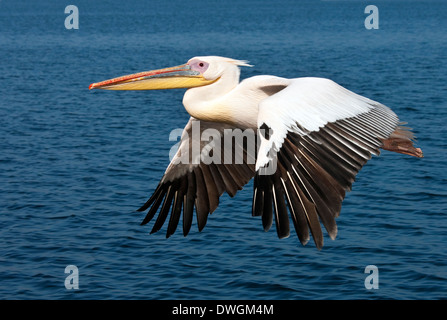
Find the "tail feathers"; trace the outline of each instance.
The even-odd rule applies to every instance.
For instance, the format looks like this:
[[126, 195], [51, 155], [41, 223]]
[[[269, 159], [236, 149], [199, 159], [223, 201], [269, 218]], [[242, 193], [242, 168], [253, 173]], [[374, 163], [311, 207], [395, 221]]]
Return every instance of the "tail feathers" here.
[[382, 141], [383, 143], [383, 149], [399, 153], [410, 155], [416, 157], [423, 158], [423, 153], [421, 149], [414, 147], [414, 141], [415, 141], [413, 133], [410, 130], [412, 129], [402, 126], [398, 126], [396, 130], [386, 139]]

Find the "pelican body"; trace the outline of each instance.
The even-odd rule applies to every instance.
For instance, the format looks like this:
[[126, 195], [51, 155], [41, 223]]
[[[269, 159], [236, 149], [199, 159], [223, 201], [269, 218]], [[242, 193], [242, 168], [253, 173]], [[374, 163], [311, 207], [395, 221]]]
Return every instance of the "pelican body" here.
[[[346, 191], [350, 191], [356, 175], [372, 154], [380, 155], [380, 148], [417, 157], [423, 157], [422, 151], [413, 144], [413, 135], [409, 129], [401, 126], [400, 120], [391, 109], [380, 103], [354, 93], [330, 80], [321, 78], [301, 78], [289, 79], [273, 76], [256, 76], [240, 81], [240, 66], [251, 66], [245, 61], [215, 56], [193, 57], [184, 65], [133, 74], [91, 84], [89, 89], [126, 90], [147, 90], [187, 88], [182, 103], [191, 117], [184, 128], [178, 151], [171, 161], [153, 194], [138, 211], [149, 210], [141, 224], [147, 224], [159, 212], [151, 233], [159, 231], [169, 216], [166, 237], [171, 236], [175, 232], [183, 211], [183, 236], [189, 234], [195, 210], [199, 232], [205, 227], [209, 214], [217, 209], [220, 196], [226, 191], [231, 197], [254, 177], [252, 216], [261, 216], [264, 231], [270, 230], [274, 219], [278, 238], [288, 237], [290, 233], [289, 219], [293, 222], [294, 228], [301, 244], [305, 245], [312, 237], [317, 248], [323, 248], [322, 224], [332, 240], [338, 234], [335, 220], [339, 215]], [[251, 130], [257, 133], [255, 153], [249, 152], [248, 143], [238, 143], [245, 156], [241, 164], [222, 161], [204, 161], [200, 156], [193, 161], [179, 161], [183, 154], [194, 151], [194, 145], [198, 145], [199, 155], [222, 148], [222, 154], [235, 155], [235, 145], [205, 140], [192, 133], [195, 126], [203, 134], [209, 130], [222, 134], [230, 130]]]

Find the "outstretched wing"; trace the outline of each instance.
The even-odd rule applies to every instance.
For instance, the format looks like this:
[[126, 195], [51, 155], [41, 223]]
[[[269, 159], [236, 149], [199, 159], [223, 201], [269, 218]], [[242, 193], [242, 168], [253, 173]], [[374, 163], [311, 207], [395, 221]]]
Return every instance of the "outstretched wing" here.
[[[379, 103], [358, 95], [342, 87], [330, 80], [318, 78], [300, 78], [293, 80], [289, 86], [278, 93], [262, 101], [259, 106], [258, 127], [268, 130], [269, 134], [262, 135], [256, 166], [257, 172], [254, 183], [253, 215], [261, 215], [265, 230], [270, 228], [274, 216], [279, 238], [289, 236], [289, 224], [288, 207], [299, 240], [304, 246], [310, 239], [309, 229], [318, 248], [323, 247], [323, 235], [320, 222], [324, 225], [330, 237], [334, 239], [337, 233], [335, 218], [339, 215], [345, 192], [349, 191], [357, 173], [373, 154], [378, 155], [381, 148], [422, 157], [422, 151], [413, 147], [411, 133], [399, 125], [399, 119], [389, 108]], [[276, 170], [272, 170], [273, 174], [263, 175], [261, 169], [276, 164]]]
[[[216, 209], [221, 195], [226, 192], [232, 197], [255, 175], [255, 153], [250, 151], [245, 142], [231, 137], [229, 141], [221, 138], [226, 137], [225, 128], [234, 133], [235, 128], [227, 124], [203, 121], [202, 122], [191, 117], [183, 131], [178, 150], [165, 172], [159, 184], [148, 201], [138, 211], [149, 209], [147, 214], [141, 224], [146, 224], [151, 221], [161, 206], [158, 216], [153, 226], [151, 233], [159, 231], [170, 214], [166, 237], [172, 236], [177, 227], [183, 211], [183, 235], [187, 235], [192, 225], [194, 206], [196, 213], [199, 232], [203, 229], [206, 224], [208, 215]], [[234, 157], [240, 150], [241, 154], [240, 164]], [[216, 151], [220, 154], [211, 154]]]

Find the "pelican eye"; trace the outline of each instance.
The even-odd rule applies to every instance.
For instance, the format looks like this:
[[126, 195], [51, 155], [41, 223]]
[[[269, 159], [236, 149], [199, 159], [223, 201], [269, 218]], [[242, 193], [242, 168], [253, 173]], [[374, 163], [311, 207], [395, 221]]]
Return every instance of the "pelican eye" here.
[[193, 61], [190, 65], [192, 70], [197, 71], [203, 74], [208, 68], [209, 64], [207, 62], [201, 61]]

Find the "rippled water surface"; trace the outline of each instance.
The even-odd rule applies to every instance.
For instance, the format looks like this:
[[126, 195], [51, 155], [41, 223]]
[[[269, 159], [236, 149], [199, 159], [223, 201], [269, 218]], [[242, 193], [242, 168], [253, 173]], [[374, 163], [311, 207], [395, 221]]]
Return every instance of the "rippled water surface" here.
[[[366, 2], [360, 1], [95, 1], [77, 0], [73, 2], [79, 9], [79, 30], [67, 30], [64, 26], [66, 4], [59, 1], [21, 1], [1, 0], [0, 8], [0, 299], [447, 299], [447, 194], [446, 135], [447, 79], [447, 4], [443, 1], [374, 1], [380, 12], [380, 30], [365, 30], [364, 23]], [[149, 236], [150, 227], [139, 226], [143, 215], [135, 211], [154, 190], [169, 161], [170, 131], [185, 126], [188, 116], [181, 103], [184, 90], [145, 92], [108, 92], [87, 90], [90, 83], [129, 73], [180, 64], [197, 55], [218, 55], [249, 60], [255, 67], [242, 69], [242, 78], [266, 73], [287, 77], [315, 76], [330, 78], [356, 92], [388, 105], [413, 128], [426, 158], [418, 159], [385, 151], [367, 163], [344, 202], [338, 222], [339, 234], [334, 242], [325, 235], [325, 247], [319, 252], [311, 242], [303, 248], [295, 236], [278, 240], [274, 229], [264, 233], [259, 217], [251, 217], [252, 183], [234, 197], [223, 196], [219, 208], [209, 217], [207, 227], [199, 234], [196, 223], [186, 239], [179, 231], [167, 240], [163, 231]], [[366, 265], [376, 265], [379, 270], [379, 290], [367, 290], [364, 285]], [[79, 290], [67, 290], [64, 285], [66, 265], [76, 265], [79, 271]]]

